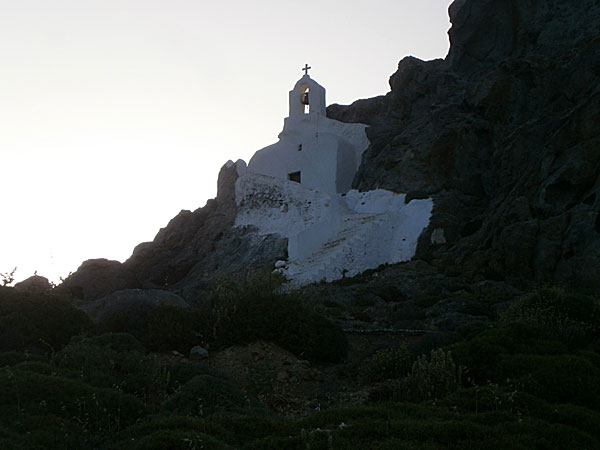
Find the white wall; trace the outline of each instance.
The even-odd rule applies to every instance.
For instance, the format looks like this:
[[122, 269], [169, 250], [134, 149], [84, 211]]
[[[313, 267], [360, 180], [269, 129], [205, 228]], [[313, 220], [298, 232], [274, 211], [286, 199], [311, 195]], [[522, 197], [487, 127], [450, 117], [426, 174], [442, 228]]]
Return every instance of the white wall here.
[[329, 281], [356, 274], [386, 263], [395, 263], [409, 260], [414, 256], [420, 234], [428, 226], [433, 204], [432, 199], [414, 200], [405, 205], [405, 195], [383, 190], [365, 192], [349, 191], [346, 195], [330, 194], [311, 189], [299, 184], [246, 171], [236, 181], [236, 200], [238, 211], [235, 226], [255, 226], [258, 234], [277, 234], [288, 238], [288, 266], [284, 273], [293, 283], [302, 284], [324, 280]]

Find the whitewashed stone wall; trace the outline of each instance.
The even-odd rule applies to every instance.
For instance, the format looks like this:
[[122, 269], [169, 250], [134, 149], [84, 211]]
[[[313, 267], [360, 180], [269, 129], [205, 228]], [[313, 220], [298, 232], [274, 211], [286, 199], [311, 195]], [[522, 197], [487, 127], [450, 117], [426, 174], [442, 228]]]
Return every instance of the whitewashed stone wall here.
[[259, 234], [275, 233], [288, 238], [288, 261], [286, 266], [279, 269], [292, 283], [300, 285], [323, 280], [332, 281], [347, 276], [351, 276], [386, 263], [395, 263], [409, 260], [414, 256], [419, 235], [428, 226], [433, 204], [432, 199], [414, 200], [405, 205], [405, 195], [381, 190], [360, 193], [353, 190], [344, 195], [324, 193], [293, 182], [278, 179], [246, 171], [236, 181], [236, 200], [238, 211], [235, 226], [254, 226]]

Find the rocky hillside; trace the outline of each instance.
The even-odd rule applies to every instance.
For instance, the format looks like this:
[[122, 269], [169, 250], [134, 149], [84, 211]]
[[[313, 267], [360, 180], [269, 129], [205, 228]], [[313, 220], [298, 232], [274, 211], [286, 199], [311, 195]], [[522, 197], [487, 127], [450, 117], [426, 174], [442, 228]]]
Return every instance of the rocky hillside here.
[[[385, 96], [358, 101], [349, 106], [332, 105], [326, 110], [329, 117], [342, 121], [367, 123], [370, 144], [353, 185], [362, 190], [381, 188], [408, 194], [407, 199], [433, 196], [435, 204], [431, 223], [420, 239], [417, 257], [439, 272], [458, 271], [494, 279], [517, 278], [536, 281], [573, 282], [593, 290], [600, 289], [597, 271], [600, 263], [600, 5], [597, 0], [456, 0], [449, 8], [452, 25], [450, 32], [451, 49], [445, 60], [422, 61], [412, 57], [404, 58], [390, 80], [391, 91]], [[285, 256], [286, 241], [273, 235], [258, 242], [249, 233], [231, 228], [236, 214], [233, 187], [237, 175], [234, 167], [224, 167], [219, 177], [219, 196], [197, 211], [182, 211], [149, 243], [140, 244], [125, 264], [102, 260], [88, 261], [61, 286], [87, 301], [118, 289], [137, 287], [166, 287], [188, 298], [216, 277], [253, 267], [270, 266], [277, 259]], [[111, 282], [97, 284], [103, 277]]]
[[354, 184], [359, 190], [382, 188], [409, 193], [410, 197], [433, 196], [435, 205], [431, 225], [422, 236], [417, 256], [439, 266], [458, 266], [467, 271], [486, 267], [498, 276], [512, 275], [542, 281], [575, 282], [596, 290], [600, 287], [597, 271], [600, 263], [600, 5], [596, 0], [530, 1], [456, 0], [449, 9], [452, 26], [450, 32], [451, 49], [446, 59], [426, 62], [410, 57], [404, 58], [390, 79], [391, 92], [384, 97], [358, 101], [350, 106], [331, 105], [327, 114], [337, 120], [368, 122], [371, 145], [365, 154]]

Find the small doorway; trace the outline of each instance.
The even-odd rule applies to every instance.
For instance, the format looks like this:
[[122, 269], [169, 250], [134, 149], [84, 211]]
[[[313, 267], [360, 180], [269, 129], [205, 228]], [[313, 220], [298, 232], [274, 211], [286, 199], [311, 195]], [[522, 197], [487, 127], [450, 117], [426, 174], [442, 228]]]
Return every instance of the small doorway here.
[[297, 172], [289, 173], [288, 176], [288, 180], [299, 183], [301, 183], [301, 172], [299, 171]]

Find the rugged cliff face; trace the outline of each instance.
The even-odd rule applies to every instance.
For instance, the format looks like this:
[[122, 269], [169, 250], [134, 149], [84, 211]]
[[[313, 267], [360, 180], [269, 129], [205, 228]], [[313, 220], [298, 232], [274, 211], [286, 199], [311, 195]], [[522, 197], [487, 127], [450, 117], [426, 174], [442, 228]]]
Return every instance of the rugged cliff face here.
[[[600, 215], [600, 3], [596, 0], [456, 0], [449, 8], [452, 26], [449, 32], [451, 48], [446, 59], [425, 62], [409, 56], [403, 59], [390, 79], [391, 92], [384, 96], [358, 101], [349, 106], [332, 105], [327, 108], [327, 116], [341, 121], [366, 123], [370, 144], [353, 185], [361, 190], [381, 188], [408, 194], [407, 199], [433, 196], [435, 203], [431, 223], [420, 239], [417, 257], [439, 272], [469, 273], [494, 278], [515, 277], [540, 281], [574, 282], [600, 291]], [[71, 291], [87, 291], [85, 279], [96, 279], [110, 269], [110, 279], [119, 281], [119, 287], [167, 287], [187, 297], [217, 276], [253, 267], [268, 266], [285, 255], [286, 240], [271, 235], [258, 242], [251, 234], [233, 227], [235, 216], [234, 182], [237, 176], [234, 166], [221, 170], [218, 197], [196, 212], [182, 211], [149, 243], [140, 244], [126, 264], [87, 264], [64, 283]], [[88, 298], [100, 296], [97, 288], [84, 296]]]
[[600, 262], [600, 3], [593, 0], [554, 1], [550, 0], [528, 1], [456, 0], [449, 9], [452, 25], [450, 32], [451, 49], [446, 59], [426, 62], [410, 57], [403, 59], [390, 79], [391, 92], [384, 97], [359, 101], [349, 106], [331, 105], [327, 111], [330, 117], [344, 121], [361, 121], [369, 124], [370, 147], [365, 153], [353, 186], [362, 190], [382, 188], [409, 193], [409, 197], [434, 196], [435, 204], [431, 225], [421, 238], [417, 256], [440, 266], [458, 266], [475, 272], [484, 268], [501, 276], [512, 275], [543, 281], [572, 281], [600, 290], [597, 272]]
[[218, 194], [216, 198], [208, 201], [205, 206], [194, 211], [182, 211], [160, 230], [153, 241], [139, 244], [129, 259], [123, 265], [117, 261], [91, 260], [84, 262], [78, 270], [67, 278], [58, 288], [70, 292], [72, 296], [87, 301], [99, 298], [120, 289], [136, 288], [153, 289], [167, 289], [178, 293], [187, 298], [193, 298], [211, 282], [218, 278], [234, 274], [241, 276], [250, 269], [273, 264], [275, 260], [285, 258], [288, 240], [276, 235], [259, 236], [247, 229], [233, 228], [236, 215], [235, 192], [235, 182], [238, 176], [235, 165], [226, 165], [221, 170], [218, 181]]

